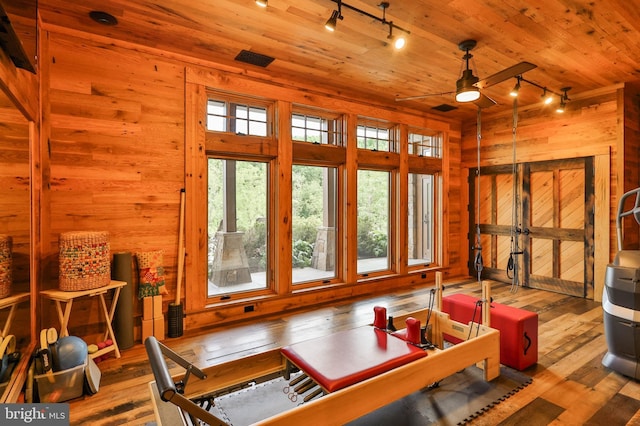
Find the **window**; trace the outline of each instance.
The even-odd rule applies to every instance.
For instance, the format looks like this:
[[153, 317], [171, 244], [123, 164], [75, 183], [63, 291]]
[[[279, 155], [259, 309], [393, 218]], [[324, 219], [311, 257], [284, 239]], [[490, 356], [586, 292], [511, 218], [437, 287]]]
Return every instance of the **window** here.
[[292, 131], [292, 139], [296, 141], [327, 145], [342, 145], [341, 131], [341, 121], [337, 116], [335, 117], [330, 115], [322, 116], [317, 113], [294, 112], [292, 115], [291, 127]]
[[336, 212], [337, 168], [300, 165], [294, 165], [292, 169], [292, 278], [293, 284], [312, 281], [325, 280], [335, 277], [336, 245]]
[[434, 187], [435, 179], [434, 175], [410, 173], [408, 175], [408, 266], [421, 265], [426, 266], [434, 261], [434, 220], [435, 216], [434, 211]]
[[207, 129], [210, 131], [233, 133], [242, 135], [261, 136], [268, 136], [268, 113], [267, 106], [251, 105], [225, 100], [209, 99], [207, 103]]
[[[198, 277], [185, 284], [187, 296], [197, 298], [194, 308], [216, 321], [216, 316], [241, 319], [243, 309], [271, 313], [298, 303], [305, 307], [318, 300], [329, 300], [332, 294], [347, 294], [352, 286], [362, 285], [392, 289], [407, 282], [407, 276], [445, 265], [441, 225], [448, 217], [442, 211], [444, 153], [447, 149], [447, 133], [422, 127], [423, 118], [398, 113], [398, 122], [386, 121], [387, 113], [378, 118], [372, 108], [359, 108], [356, 103], [322, 101], [324, 105], [337, 106], [338, 110], [326, 110], [319, 101], [305, 106], [292, 99], [271, 99], [258, 96], [285, 96], [288, 92], [256, 90], [251, 97], [201, 87], [187, 102], [187, 114], [199, 121], [206, 112], [206, 125], [187, 125], [188, 150], [186, 187], [191, 229], [206, 229], [207, 236], [192, 231], [186, 239], [187, 248], [196, 253], [186, 265], [189, 278]], [[347, 146], [347, 136], [356, 146]]]
[[361, 122], [357, 127], [357, 148], [366, 149], [375, 151], [396, 152], [394, 133], [388, 123], [372, 121], [373, 120], [362, 120]]
[[419, 130], [415, 131], [409, 131], [408, 146], [409, 154], [425, 157], [441, 158], [441, 138], [439, 135], [429, 134], [424, 130]]
[[358, 275], [376, 271], [388, 270], [390, 266], [389, 259], [390, 223], [390, 184], [391, 174], [387, 171], [358, 170], [357, 180], [358, 184], [357, 195], [357, 244], [358, 262], [357, 269]]
[[267, 287], [268, 255], [269, 240], [268, 225], [268, 165], [264, 162], [209, 158], [208, 163], [208, 282], [208, 295], [211, 296], [236, 292], [263, 289]]

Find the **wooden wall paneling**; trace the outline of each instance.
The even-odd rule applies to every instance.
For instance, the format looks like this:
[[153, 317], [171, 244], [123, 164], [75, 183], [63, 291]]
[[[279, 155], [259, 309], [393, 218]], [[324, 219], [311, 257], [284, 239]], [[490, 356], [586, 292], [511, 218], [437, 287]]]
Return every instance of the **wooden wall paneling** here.
[[[594, 162], [595, 180], [594, 187], [595, 203], [594, 208], [595, 212], [594, 219], [594, 301], [601, 302], [604, 288], [604, 279], [607, 266], [612, 259], [610, 255], [610, 216], [604, 212], [611, 212], [610, 178], [611, 174], [610, 155], [599, 155], [594, 157]], [[603, 214], [599, 214], [598, 212], [603, 212]]]
[[[57, 240], [60, 232], [79, 230], [109, 230], [111, 252], [163, 250], [167, 303], [175, 297], [177, 257], [177, 237], [180, 191], [184, 184], [184, 68], [178, 64], [145, 54], [131, 52], [112, 45], [107, 46], [49, 32], [47, 39], [47, 56], [41, 60], [47, 63], [47, 109], [46, 133], [50, 142], [50, 201], [51, 225], [48, 235], [51, 243], [46, 246], [47, 272], [53, 280], [47, 286], [54, 286], [57, 273]], [[71, 333], [83, 334], [80, 324], [91, 324], [90, 307], [86, 310], [79, 309], [70, 323]], [[134, 299], [134, 317], [142, 310]], [[73, 79], [80, 74], [83, 85]]]
[[[567, 158], [597, 156], [615, 162], [618, 167], [610, 168], [612, 179], [600, 175], [600, 170], [604, 170], [603, 160], [596, 161], [597, 182], [601, 185], [608, 185], [606, 190], [609, 197], [610, 207], [605, 210], [603, 201], [597, 198], [605, 192], [602, 187], [596, 197], [596, 201], [600, 207], [595, 209], [595, 230], [601, 238], [608, 237], [611, 243], [605, 243], [609, 253], [594, 259], [594, 297], [600, 297], [601, 289], [598, 289], [599, 276], [598, 272], [606, 263], [605, 258], [615, 253], [615, 241], [613, 237], [615, 230], [616, 191], [615, 175], [624, 162], [616, 159], [616, 151], [623, 149], [621, 140], [624, 129], [619, 123], [623, 118], [619, 109], [623, 99], [614, 87], [595, 91], [590, 95], [573, 99], [564, 114], [560, 116], [545, 110], [540, 105], [522, 108], [519, 112], [517, 135], [517, 156], [519, 162], [533, 162]], [[492, 115], [486, 114], [483, 118], [481, 160], [483, 167], [495, 164], [510, 164], [512, 160], [512, 114], [499, 113]], [[462, 155], [462, 164], [474, 168], [476, 161], [476, 150], [475, 125], [471, 123], [465, 123], [463, 132]], [[602, 240], [596, 239], [596, 247], [601, 247]], [[606, 225], [608, 229], [599, 231], [597, 227]]]
[[[21, 352], [21, 359], [15, 369], [10, 381], [0, 396], [1, 402], [17, 402], [26, 379], [29, 362], [29, 356], [35, 346], [37, 295], [40, 275], [37, 273], [40, 265], [39, 250], [40, 235], [35, 225], [40, 217], [33, 188], [37, 189], [40, 181], [36, 175], [39, 163], [36, 152], [32, 154], [32, 148], [38, 144], [38, 127], [40, 122], [38, 110], [38, 77], [30, 72], [15, 67], [10, 58], [0, 49], [0, 126], [2, 130], [0, 134], [0, 181], [0, 214], [1, 218], [0, 233], [7, 234], [13, 238], [12, 259], [12, 277], [11, 292], [15, 294], [25, 292], [30, 293], [29, 303], [18, 304], [13, 327], [9, 332], [17, 336], [17, 350]], [[1, 313], [2, 322], [6, 319], [7, 309]]]
[[440, 191], [439, 200], [442, 206], [442, 212], [437, 222], [438, 241], [441, 242], [442, 252], [438, 263], [445, 268], [445, 276], [455, 276], [466, 273], [466, 259], [462, 258], [466, 250], [466, 241], [464, 235], [469, 233], [465, 228], [465, 224], [468, 220], [465, 212], [466, 199], [462, 197], [464, 181], [462, 176], [461, 155], [461, 135], [460, 128], [452, 127], [451, 131], [443, 134], [443, 154], [441, 179], [438, 184]]
[[[628, 83], [624, 84], [623, 97], [623, 135], [622, 139], [623, 147], [622, 157], [623, 187], [620, 192], [620, 196], [625, 192], [632, 190], [640, 186], [640, 82]], [[625, 220], [623, 224], [623, 247], [636, 249], [640, 248], [640, 230], [637, 223], [633, 220]]]
[[16, 68], [9, 57], [5, 54], [4, 50], [0, 50], [0, 88], [25, 116], [31, 121], [38, 122], [38, 80], [37, 76], [20, 68]]

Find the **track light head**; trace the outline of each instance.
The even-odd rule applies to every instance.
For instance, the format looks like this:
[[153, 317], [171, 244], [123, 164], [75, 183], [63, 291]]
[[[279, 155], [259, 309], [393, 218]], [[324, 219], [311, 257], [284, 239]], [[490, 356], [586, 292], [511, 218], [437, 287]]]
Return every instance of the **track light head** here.
[[335, 31], [337, 24], [337, 20], [342, 18], [339, 11], [335, 9], [332, 13], [331, 17], [329, 18], [325, 24], [325, 28], [330, 31], [333, 32]]
[[393, 33], [393, 29], [394, 27], [393, 22], [388, 22], [389, 28], [389, 34], [387, 38], [393, 42], [393, 45], [396, 50], [399, 50], [405, 47], [406, 43], [406, 39], [404, 35], [394, 36]]
[[394, 48], [397, 50], [399, 50], [405, 47], [406, 45], [406, 38], [403, 36], [399, 36], [395, 38], [394, 43]]
[[572, 87], [565, 87], [560, 90], [564, 93], [560, 96], [560, 103], [557, 108], [555, 112], [562, 113], [565, 111], [566, 107], [566, 101], [568, 101], [569, 100], [567, 91], [568, 92], [571, 88]]
[[255, 0], [255, 2], [258, 6], [267, 8], [266, 7], [268, 6], [268, 0]]
[[545, 88], [544, 87], [542, 97], [544, 104], [549, 104], [553, 102], [553, 98], [551, 94], [547, 94], [547, 89]]

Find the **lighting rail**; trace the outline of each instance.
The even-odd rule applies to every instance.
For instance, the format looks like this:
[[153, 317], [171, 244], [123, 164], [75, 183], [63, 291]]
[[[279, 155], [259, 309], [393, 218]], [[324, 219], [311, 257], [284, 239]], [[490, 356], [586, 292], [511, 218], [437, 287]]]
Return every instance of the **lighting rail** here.
[[[406, 39], [404, 35], [394, 35], [394, 29], [402, 32], [407, 35], [410, 35], [410, 31], [386, 19], [386, 11], [390, 6], [389, 2], [382, 2], [378, 5], [382, 10], [382, 17], [379, 17], [342, 1], [343, 0], [330, 0], [337, 4], [337, 9], [333, 11], [331, 15], [325, 24], [325, 28], [330, 31], [335, 31], [338, 20], [343, 20], [342, 11], [343, 7], [363, 15], [389, 27], [389, 33], [387, 38], [392, 41], [395, 48], [398, 49], [402, 49], [406, 44]], [[267, 7], [268, 3], [268, 0], [256, 0], [256, 4], [262, 7]]]

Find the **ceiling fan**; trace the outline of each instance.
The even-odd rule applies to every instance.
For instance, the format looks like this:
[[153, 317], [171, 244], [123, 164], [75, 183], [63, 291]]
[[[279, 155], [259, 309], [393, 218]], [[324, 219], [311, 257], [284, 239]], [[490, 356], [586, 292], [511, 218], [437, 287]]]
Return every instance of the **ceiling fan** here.
[[476, 40], [469, 39], [458, 44], [459, 49], [465, 53], [463, 57], [465, 63], [465, 67], [460, 78], [456, 81], [456, 90], [454, 91], [413, 96], [400, 98], [396, 98], [396, 101], [403, 101], [421, 99], [432, 96], [439, 96], [455, 94], [457, 102], [473, 102], [481, 108], [493, 106], [497, 102], [480, 92], [484, 89], [507, 80], [521, 75], [524, 73], [537, 67], [536, 65], [528, 62], [521, 62], [496, 73], [488, 77], [481, 80], [477, 77], [469, 67], [469, 61], [473, 56], [470, 52], [477, 44]]

